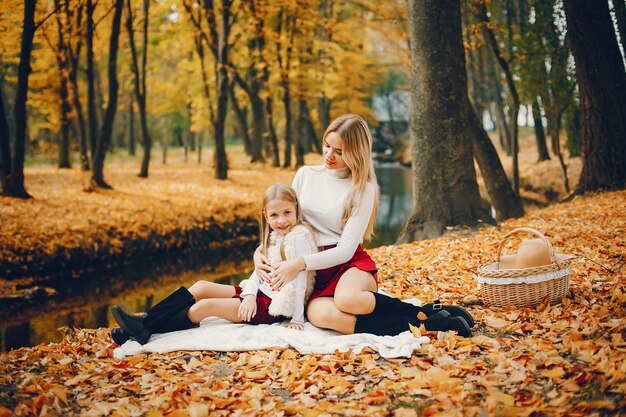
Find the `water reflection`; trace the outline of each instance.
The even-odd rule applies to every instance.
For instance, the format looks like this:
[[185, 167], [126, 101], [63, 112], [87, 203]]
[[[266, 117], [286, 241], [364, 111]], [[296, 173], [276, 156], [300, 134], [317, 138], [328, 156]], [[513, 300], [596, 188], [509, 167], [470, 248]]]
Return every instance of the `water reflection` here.
[[375, 227], [375, 235], [373, 240], [365, 246], [370, 248], [385, 245], [390, 245], [395, 243], [400, 231], [404, 226], [411, 208], [412, 200], [412, 182], [410, 169], [398, 164], [386, 164], [376, 168], [380, 190], [380, 203], [377, 221]]
[[[110, 313], [110, 305], [119, 304], [128, 311], [144, 311], [182, 285], [189, 286], [198, 280], [203, 279], [234, 285], [247, 277], [252, 269], [252, 255], [257, 243], [252, 243], [236, 249], [179, 255], [175, 257], [164, 256], [157, 259], [145, 260], [113, 269], [90, 271], [70, 276], [59, 275], [44, 284], [55, 289], [57, 295], [51, 299], [47, 298], [17, 301], [0, 299], [0, 347], [2, 351], [49, 342], [61, 341], [62, 335], [58, 329], [64, 326], [82, 328], [108, 327], [115, 323]], [[411, 207], [411, 181], [410, 170], [399, 165], [384, 165], [376, 168], [381, 192], [379, 214], [375, 230], [375, 239], [365, 246], [370, 248], [394, 243]]]
[[63, 276], [54, 277], [44, 284], [54, 289], [57, 293], [53, 298], [24, 300], [16, 299], [0, 299], [0, 348], [4, 351], [24, 346], [31, 346], [39, 343], [61, 341], [62, 335], [58, 329], [62, 327], [90, 328], [107, 327], [115, 323], [109, 311], [111, 305], [119, 304], [131, 311], [143, 311], [181, 285], [188, 286], [201, 279], [231, 284], [238, 283], [247, 273], [240, 272], [252, 270], [252, 255], [257, 243], [251, 243], [235, 249], [179, 255], [175, 258], [161, 257], [111, 269], [85, 272], [71, 277]]

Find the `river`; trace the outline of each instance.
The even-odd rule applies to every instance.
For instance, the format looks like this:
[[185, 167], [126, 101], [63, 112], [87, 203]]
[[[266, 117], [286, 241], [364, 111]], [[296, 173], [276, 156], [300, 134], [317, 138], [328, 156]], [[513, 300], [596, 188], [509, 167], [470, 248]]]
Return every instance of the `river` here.
[[[184, 254], [173, 257], [161, 257], [157, 259], [145, 259], [131, 264], [103, 270], [86, 271], [78, 274], [61, 275], [44, 284], [57, 293], [52, 297], [34, 295], [26, 305], [19, 303], [19, 309], [3, 309], [0, 313], [0, 347], [2, 351], [49, 342], [56, 342], [62, 339], [60, 328], [89, 328], [108, 327], [114, 323], [110, 313], [110, 305], [119, 304], [129, 311], [143, 311], [181, 285], [188, 286], [201, 279], [231, 284], [237, 283], [246, 277], [252, 269], [252, 253], [257, 245], [253, 245], [216, 252]], [[365, 246], [371, 248], [394, 243], [411, 207], [411, 170], [399, 165], [383, 165], [376, 168], [381, 191], [379, 213], [375, 229], [375, 239]]]

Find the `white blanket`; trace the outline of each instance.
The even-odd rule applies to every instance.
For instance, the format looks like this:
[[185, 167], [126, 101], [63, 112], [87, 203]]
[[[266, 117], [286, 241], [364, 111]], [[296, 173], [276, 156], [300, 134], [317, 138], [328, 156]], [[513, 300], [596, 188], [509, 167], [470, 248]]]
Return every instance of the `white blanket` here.
[[371, 348], [385, 358], [411, 357], [413, 351], [419, 348], [421, 344], [430, 342], [427, 336], [416, 338], [408, 331], [396, 336], [377, 336], [370, 334], [359, 334], [343, 335], [334, 331], [320, 329], [307, 322], [303, 331], [285, 328], [279, 323], [268, 325], [235, 324], [223, 319], [211, 317], [202, 321], [199, 328], [163, 334], [155, 334], [146, 345], [140, 345], [137, 341], [130, 340], [114, 350], [114, 356], [119, 359], [135, 354], [152, 352], [161, 353], [183, 350], [244, 351], [265, 349], [273, 347], [293, 348], [302, 354], [316, 353], [321, 354], [330, 354], [338, 350], [342, 353], [350, 349], [358, 353], [365, 348]]

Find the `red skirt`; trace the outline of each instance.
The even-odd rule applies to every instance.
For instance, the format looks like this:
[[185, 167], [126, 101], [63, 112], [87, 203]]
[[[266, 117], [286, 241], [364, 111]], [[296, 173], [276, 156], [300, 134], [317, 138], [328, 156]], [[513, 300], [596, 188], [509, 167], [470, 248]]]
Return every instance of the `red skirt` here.
[[[248, 322], [251, 324], [271, 324], [285, 320], [285, 317], [280, 316], [276, 317], [269, 314], [269, 307], [272, 299], [259, 290], [256, 298], [257, 310], [255, 316]], [[234, 286], [236, 294], [231, 298], [237, 298], [243, 301], [243, 297], [241, 295], [242, 291], [242, 287], [236, 285]]]
[[[371, 273], [378, 286], [377, 268], [375, 263], [364, 249], [359, 245], [351, 259], [345, 263], [332, 267], [316, 271], [315, 285], [309, 301], [319, 297], [334, 297], [336, 287], [342, 275], [348, 270], [355, 267], [362, 271]], [[331, 246], [325, 246], [318, 249], [321, 251], [328, 250], [336, 245]]]

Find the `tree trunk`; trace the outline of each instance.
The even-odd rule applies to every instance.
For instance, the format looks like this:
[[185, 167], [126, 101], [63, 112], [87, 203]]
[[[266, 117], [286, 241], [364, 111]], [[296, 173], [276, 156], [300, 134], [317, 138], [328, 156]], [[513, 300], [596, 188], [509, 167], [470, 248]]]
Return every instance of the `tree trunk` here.
[[251, 162], [264, 162], [265, 160], [263, 155], [264, 117], [264, 105], [262, 99], [256, 94], [250, 95], [252, 112], [252, 125], [253, 129], [252, 144], [252, 155]]
[[129, 120], [129, 154], [133, 156], [136, 154], [136, 142], [135, 133], [134, 110], [134, 101], [132, 93], [129, 96], [129, 116], [128, 114]]
[[[518, 146], [518, 124], [517, 119], [520, 105], [520, 101], [519, 97], [508, 62], [503, 57], [494, 34], [486, 9], [486, 5], [482, 2], [480, 6], [481, 10], [480, 15], [481, 19], [485, 24], [484, 28], [487, 38], [495, 57], [504, 73], [506, 78], [507, 84], [512, 100], [512, 106], [509, 121], [509, 125], [511, 137], [511, 155], [513, 159], [512, 164], [513, 189], [515, 194], [519, 194], [519, 178], [518, 155], [519, 151]], [[507, 12], [507, 20], [509, 15]]]
[[293, 144], [293, 130], [292, 126], [291, 103], [291, 98], [289, 88], [289, 84], [283, 81], [283, 87], [284, 91], [283, 96], [283, 100], [285, 115], [285, 139], [284, 160], [283, 167], [287, 168], [291, 166], [291, 160]]
[[113, 17], [109, 50], [108, 75], [109, 94], [107, 107], [103, 119], [102, 129], [97, 143], [92, 174], [92, 183], [98, 187], [107, 188], [112, 188], [105, 182], [103, 171], [105, 158], [111, 139], [117, 104], [118, 93], [117, 66], [117, 55], [119, 44], [119, 38], [124, 0], [116, 0], [115, 5], [115, 11]]
[[250, 138], [246, 112], [240, 107], [235, 94], [234, 87], [235, 83], [230, 83], [229, 88], [229, 95], [233, 108], [238, 119], [240, 123], [243, 145], [244, 143], [244, 150], [247, 155], [251, 155], [251, 142]]
[[594, 2], [579, 0], [565, 0], [564, 5], [569, 43], [576, 66], [576, 77], [579, 88], [582, 123], [581, 140], [583, 167], [577, 190], [583, 192], [604, 188], [611, 189], [622, 189], [626, 183], [626, 114], [626, 75], [606, 0]]
[[413, 143], [412, 160], [413, 186], [413, 211], [398, 239], [399, 243], [403, 243], [440, 236], [447, 225], [464, 225], [491, 221], [480, 197], [473, 163], [471, 139], [472, 129], [467, 109], [469, 103], [464, 52], [462, 40], [460, 0], [409, 0], [411, 67], [411, 95], [410, 136]]
[[222, 0], [221, 9], [221, 24], [219, 28], [218, 40], [217, 63], [217, 83], [216, 87], [217, 95], [217, 108], [214, 121], [215, 147], [214, 159], [215, 163], [215, 178], [221, 180], [227, 179], [228, 164], [225, 149], [224, 127], [227, 109], [228, 99], [228, 54], [229, 48], [228, 41], [231, 25], [230, 26], [232, 0]]
[[126, 26], [129, 38], [129, 43], [131, 51], [132, 65], [131, 65], [134, 76], [134, 87], [136, 99], [138, 104], [142, 136], [143, 154], [139, 177], [142, 178], [147, 178], [149, 174], [149, 165], [151, 152], [152, 140], [148, 127], [146, 105], [146, 68], [148, 41], [149, 0], [144, 0], [143, 5], [144, 20], [143, 27], [143, 41], [142, 60], [141, 67], [139, 66], [136, 47], [134, 39], [132, 6], [129, 0], [127, 4], [127, 15]]
[[496, 150], [491, 140], [488, 136], [470, 103], [468, 101], [466, 110], [471, 132], [471, 138], [473, 146], [473, 154], [479, 166], [492, 204], [496, 212], [496, 220], [501, 221], [510, 218], [516, 218], [524, 215], [523, 207], [520, 199], [518, 195], [514, 193], [510, 182], [502, 165]]
[[560, 140], [560, 132], [562, 121], [562, 112], [560, 112], [553, 117], [554, 122], [551, 131], [552, 149], [553, 147], [554, 152], [558, 159], [563, 172], [564, 184], [565, 190], [568, 194], [570, 190], [568, 177], [567, 172], [567, 166], [565, 162], [561, 151]]
[[27, 192], [24, 185], [24, 165], [25, 151], [27, 136], [27, 121], [26, 108], [28, 89], [29, 76], [31, 71], [30, 65], [33, 40], [35, 29], [34, 17], [36, 6], [36, 0], [25, 0], [24, 5], [24, 19], [21, 43], [20, 58], [18, 69], [18, 75], [17, 88], [14, 109], [15, 120], [16, 126], [15, 139], [11, 164], [11, 174], [7, 179], [8, 190], [7, 195], [14, 197], [27, 199], [32, 197]]
[[[81, 168], [84, 171], [89, 170], [91, 166], [86, 123], [81, 102], [77, 78], [79, 69], [80, 52], [82, 48], [82, 36], [78, 35], [78, 39], [74, 50], [70, 38], [67, 49], [69, 60], [69, 87], [72, 99], [72, 105], [76, 113], [78, 124], [78, 128]], [[66, 26], [70, 27], [77, 32], [82, 33], [82, 19], [83, 7], [76, 8], [76, 20], [73, 24], [71, 19], [73, 12], [70, 6], [69, 2], [65, 2]]]
[[87, 103], [88, 111], [89, 139], [89, 147], [93, 166], [93, 160], [95, 157], [95, 150], [98, 139], [98, 120], [96, 108], [95, 79], [94, 56], [93, 46], [94, 26], [93, 16], [95, 8], [92, 0], [86, 0], [86, 61], [86, 74], [88, 85], [87, 89], [88, 93]]
[[[285, 139], [284, 160], [283, 167], [287, 168], [291, 166], [293, 146], [293, 128], [291, 102], [291, 92], [290, 73], [294, 39], [296, 31], [296, 17], [287, 11], [285, 7], [281, 7], [280, 11], [277, 18], [277, 25], [275, 30], [276, 46], [276, 56], [280, 71], [281, 81], [281, 85], [283, 89], [283, 94], [282, 98], [284, 107], [285, 117]], [[284, 50], [284, 58], [283, 55], [283, 44], [281, 40], [283, 33], [286, 35], [287, 41]]]
[[202, 163], [202, 144], [205, 133], [202, 131], [197, 133], [195, 136], [196, 140], [196, 145], [197, 163], [200, 164]]
[[538, 153], [538, 162], [546, 160], [550, 160], [550, 158], [547, 147], [544, 127], [541, 113], [541, 109], [536, 98], [533, 102], [532, 107], [534, 126], [535, 135]]
[[323, 96], [318, 99], [318, 111], [321, 125], [324, 130], [328, 127], [331, 121], [330, 111], [331, 107], [331, 99], [325, 96]]
[[265, 101], [266, 125], [266, 130], [268, 133], [268, 139], [272, 146], [272, 167], [279, 167], [280, 165], [279, 153], [278, 142], [276, 133], [274, 125], [273, 116], [272, 101], [271, 94], [269, 94]]
[[511, 137], [504, 110], [504, 103], [502, 97], [502, 92], [498, 74], [495, 68], [495, 64], [492, 51], [487, 52], [492, 85], [495, 99], [494, 104], [495, 108], [494, 113], [496, 120], [496, 124], [499, 134], [501, 146], [508, 156], [511, 156]]
[[162, 164], [165, 165], [167, 164], [167, 154], [168, 142], [168, 138], [170, 131], [171, 130], [166, 127], [163, 131], [161, 137], [162, 135]]
[[612, 0], [617, 25], [619, 32], [621, 42], [622, 50], [626, 57], [626, 4], [624, 0]]
[[303, 97], [299, 100], [299, 104], [298, 125], [297, 134], [294, 139], [295, 148], [296, 164], [296, 168], [304, 165], [304, 149], [303, 145], [306, 135], [307, 125], [306, 127], [307, 108], [306, 101]]
[[566, 123], [565, 121], [567, 136], [567, 147], [569, 154], [570, 158], [577, 157], [581, 156], [581, 137], [580, 139], [581, 121], [580, 109], [578, 106], [574, 106], [572, 110], [566, 115]]
[[[306, 134], [309, 139], [308, 143], [313, 146], [309, 146], [305, 149], [305, 153], [312, 150], [322, 155], [322, 150], [321, 139], [317, 136], [312, 119], [311, 118], [308, 103], [304, 99], [304, 112], [306, 127]], [[323, 128], [326, 129], [326, 127]]]
[[59, 77], [59, 104], [61, 128], [59, 133], [59, 154], [58, 167], [62, 169], [65, 168], [71, 168], [70, 155], [70, 124], [69, 115], [71, 107], [69, 100], [68, 80], [67, 76], [69, 69], [69, 60], [68, 45], [66, 44], [64, 32], [65, 28], [61, 19], [60, 4], [60, 0], [54, 0], [54, 6], [57, 11], [56, 16], [58, 44], [58, 51], [55, 51], [55, 55]]
[[187, 111], [187, 115], [189, 120], [189, 126], [188, 137], [187, 142], [189, 146], [191, 152], [195, 152], [196, 140], [197, 133], [192, 131], [191, 129], [192, 121], [192, 114], [193, 110], [192, 109], [191, 104], [188, 100], [186, 106]]
[[8, 193], [8, 186], [7, 179], [10, 174], [11, 170], [10, 137], [8, 120], [4, 104], [3, 91], [3, 85], [0, 79], [0, 194]]

